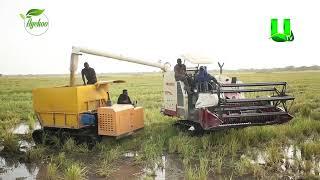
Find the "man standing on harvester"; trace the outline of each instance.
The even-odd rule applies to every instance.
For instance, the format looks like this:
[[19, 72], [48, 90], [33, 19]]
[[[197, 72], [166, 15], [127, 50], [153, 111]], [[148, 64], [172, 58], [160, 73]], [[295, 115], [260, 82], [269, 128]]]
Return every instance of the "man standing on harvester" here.
[[[91, 84], [95, 84], [97, 81], [95, 70], [93, 68], [89, 67], [89, 65], [86, 61], [84, 64], [84, 67], [81, 72], [82, 76], [82, 78], [84, 85]], [[85, 78], [87, 79], [87, 83], [85, 82]]]
[[183, 82], [185, 86], [185, 91], [186, 89], [189, 93], [190, 92], [190, 88], [187, 77], [186, 70], [186, 66], [183, 64], [182, 63], [181, 59], [177, 59], [177, 64], [174, 66], [175, 78], [176, 81], [181, 81]]

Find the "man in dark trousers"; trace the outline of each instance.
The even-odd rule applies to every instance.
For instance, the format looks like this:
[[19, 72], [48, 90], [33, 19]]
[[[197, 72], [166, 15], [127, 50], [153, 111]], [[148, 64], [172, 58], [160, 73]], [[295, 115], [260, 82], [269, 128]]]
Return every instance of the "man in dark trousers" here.
[[[84, 85], [91, 84], [95, 84], [97, 81], [95, 70], [93, 68], [89, 67], [89, 65], [86, 61], [84, 64], [84, 67], [81, 72], [82, 76], [82, 78]], [[87, 79], [87, 83], [85, 82], [85, 78]]]
[[117, 104], [132, 104], [132, 103], [129, 96], [128, 95], [128, 91], [125, 89], [124, 89], [122, 94], [119, 95], [118, 99]]
[[186, 70], [186, 66], [183, 64], [182, 63], [181, 59], [177, 59], [177, 64], [174, 66], [175, 78], [176, 81], [181, 81], [183, 82], [185, 86], [185, 91], [186, 89], [189, 93], [190, 92], [190, 88], [187, 77]]

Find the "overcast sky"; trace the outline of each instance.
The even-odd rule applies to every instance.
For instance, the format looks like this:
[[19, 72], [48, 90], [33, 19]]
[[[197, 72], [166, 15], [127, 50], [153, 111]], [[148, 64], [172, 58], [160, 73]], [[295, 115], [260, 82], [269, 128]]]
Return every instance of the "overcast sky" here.
[[[17, 0], [0, 0], [0, 74], [53, 74], [68, 73], [71, 50], [72, 46], [83, 46], [153, 61], [169, 61], [172, 65], [180, 55], [186, 53], [202, 54], [217, 61], [225, 62], [225, 69], [282, 67], [290, 65], [299, 66], [320, 65], [320, 20], [319, 0], [298, 1], [288, 0], [268, 0], [264, 1], [250, 0], [229, 0], [187, 1], [161, 0], [157, 1], [147, 0], [123, 1], [119, 0], [91, 1], [70, 0], [66, 1], [32, 0], [25, 1]], [[154, 71], [158, 69], [144, 66], [120, 62], [100, 57], [85, 55], [80, 58], [80, 68], [85, 60], [92, 66], [98, 73]], [[47, 32], [40, 36], [32, 36], [25, 31], [23, 21], [19, 16], [20, 12], [24, 14], [31, 8], [45, 9], [44, 13], [48, 17], [50, 26]], [[276, 43], [270, 39], [270, 18], [278, 18], [281, 23], [283, 18], [291, 18], [291, 25], [295, 38], [293, 42]], [[215, 62], [209, 69], [214, 69], [218, 67]]]

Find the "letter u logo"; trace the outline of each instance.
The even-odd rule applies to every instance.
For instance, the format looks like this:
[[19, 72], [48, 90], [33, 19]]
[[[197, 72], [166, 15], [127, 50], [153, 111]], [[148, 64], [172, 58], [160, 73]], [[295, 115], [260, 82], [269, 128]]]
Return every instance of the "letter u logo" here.
[[277, 42], [281, 42], [292, 41], [294, 40], [294, 36], [291, 30], [290, 19], [284, 19], [283, 22], [283, 33], [278, 33], [278, 19], [271, 19], [271, 36], [272, 40], [276, 41]]

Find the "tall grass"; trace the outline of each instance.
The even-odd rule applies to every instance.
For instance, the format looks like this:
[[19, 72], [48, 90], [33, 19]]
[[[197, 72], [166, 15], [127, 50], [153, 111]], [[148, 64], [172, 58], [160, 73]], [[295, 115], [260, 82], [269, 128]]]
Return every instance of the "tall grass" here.
[[208, 179], [209, 169], [209, 163], [207, 158], [201, 157], [199, 160], [199, 166], [189, 165], [185, 166], [185, 178], [189, 180], [206, 180]]
[[243, 157], [239, 160], [241, 161], [236, 162], [235, 166], [235, 170], [236, 174], [241, 176], [246, 175], [251, 175], [260, 179], [265, 177], [266, 175], [266, 173], [263, 167], [262, 167], [258, 164], [254, 162], [246, 157]]
[[66, 169], [72, 162], [70, 162], [70, 160], [66, 158], [65, 152], [61, 152], [57, 155], [54, 155], [52, 159], [52, 162], [58, 166], [58, 167], [62, 169]]
[[72, 163], [64, 172], [64, 177], [62, 177], [66, 180], [85, 180], [86, 178], [87, 172], [87, 168], [82, 165], [78, 163]]
[[97, 175], [104, 177], [107, 177], [111, 175], [111, 172], [112, 174], [115, 170], [115, 168], [113, 164], [107, 159], [103, 159], [99, 164], [97, 168], [96, 167], [96, 171]]
[[58, 172], [58, 167], [57, 165], [53, 163], [49, 163], [47, 166], [47, 170], [45, 179], [48, 180], [55, 180], [59, 179]]
[[305, 159], [310, 160], [315, 157], [315, 158], [319, 158], [320, 156], [320, 141], [316, 141], [312, 142], [307, 142], [303, 143], [300, 145], [302, 154]]
[[36, 146], [38, 147], [33, 147], [27, 151], [26, 152], [25, 159], [27, 162], [42, 161], [40, 160], [44, 157], [44, 153], [45, 153], [47, 149], [45, 147], [41, 146]]
[[63, 145], [62, 148], [63, 151], [69, 153], [76, 152], [77, 150], [77, 146], [75, 140], [72, 138], [68, 138]]
[[206, 180], [208, 178], [209, 170], [209, 162], [207, 157], [200, 157], [199, 174], [199, 179], [202, 180]]
[[224, 154], [219, 153], [221, 154], [216, 154], [212, 161], [212, 165], [214, 168], [214, 173], [217, 174], [221, 174], [222, 172], [222, 168], [224, 160]]
[[10, 132], [7, 132], [3, 134], [2, 138], [2, 142], [1, 142], [4, 148], [3, 149], [4, 152], [11, 153], [15, 153], [19, 152], [20, 146], [19, 140], [17, 136], [14, 134]]
[[267, 162], [268, 163], [273, 166], [276, 165], [278, 165], [281, 161], [284, 156], [283, 155], [283, 151], [280, 145], [274, 142], [272, 142], [268, 144], [266, 148]]

